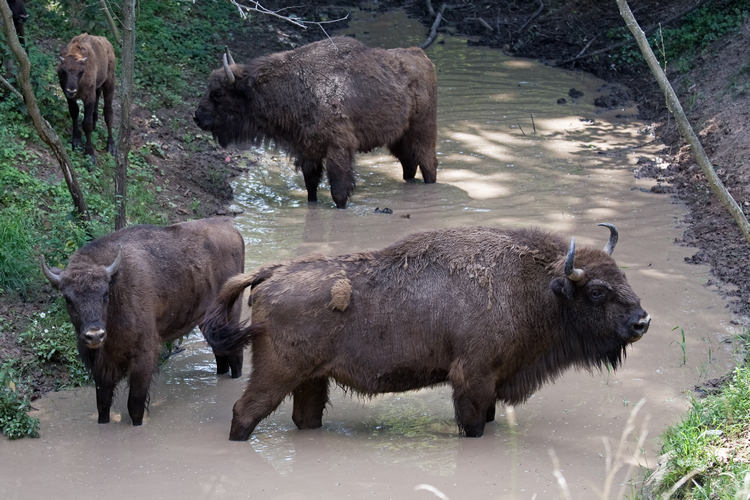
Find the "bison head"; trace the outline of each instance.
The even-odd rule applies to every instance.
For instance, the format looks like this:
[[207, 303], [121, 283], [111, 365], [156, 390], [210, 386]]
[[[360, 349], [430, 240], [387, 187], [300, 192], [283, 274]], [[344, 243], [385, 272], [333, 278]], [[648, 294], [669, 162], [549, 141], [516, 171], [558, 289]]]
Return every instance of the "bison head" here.
[[194, 120], [197, 126], [203, 130], [211, 132], [214, 138], [223, 148], [233, 143], [250, 142], [256, 139], [259, 127], [249, 109], [252, 98], [252, 77], [246, 74], [246, 66], [236, 65], [228, 50], [223, 56], [223, 68], [215, 70], [210, 75], [208, 88], [199, 103], [194, 116]]
[[120, 267], [122, 256], [121, 247], [114, 261], [109, 266], [97, 265], [91, 262], [76, 261], [61, 271], [56, 268], [47, 268], [43, 254], [41, 260], [42, 271], [51, 284], [62, 292], [70, 318], [78, 334], [79, 342], [89, 348], [94, 349], [101, 347], [106, 338], [106, 327], [107, 313], [110, 296], [110, 290], [114, 278]]
[[80, 47], [78, 53], [65, 55], [66, 49], [61, 53], [60, 60], [57, 70], [59, 81], [66, 98], [71, 99], [75, 99], [78, 92], [78, 87], [83, 76], [88, 56], [88, 50], [84, 47]]
[[648, 330], [651, 318], [640, 306], [640, 300], [627, 282], [625, 276], [610, 255], [617, 243], [618, 235], [616, 228], [608, 224], [599, 224], [609, 228], [611, 232], [610, 239], [603, 251], [589, 248], [580, 249], [577, 255], [573, 238], [565, 261], [565, 277], [553, 278], [550, 288], [562, 303], [563, 319], [567, 330], [577, 333], [582, 342], [589, 344], [580, 348], [601, 353], [614, 366], [618, 366], [623, 346], [640, 339]]

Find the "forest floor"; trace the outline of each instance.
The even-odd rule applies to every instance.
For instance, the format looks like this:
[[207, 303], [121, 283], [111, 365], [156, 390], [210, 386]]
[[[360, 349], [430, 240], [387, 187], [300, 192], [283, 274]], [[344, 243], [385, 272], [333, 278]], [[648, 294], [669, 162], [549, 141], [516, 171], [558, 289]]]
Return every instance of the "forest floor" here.
[[[515, 56], [536, 58], [547, 64], [585, 71], [630, 89], [629, 95], [611, 95], [613, 106], [623, 99], [637, 102], [642, 118], [651, 123], [659, 140], [663, 142], [667, 162], [656, 165], [645, 160], [636, 174], [660, 179], [655, 190], [687, 206], [690, 215], [682, 221], [685, 233], [679, 243], [699, 249], [688, 261], [711, 266], [712, 280], [707, 284], [726, 297], [739, 322], [745, 324], [750, 312], [750, 255], [746, 241], [722, 204], [710, 191], [704, 177], [665, 108], [663, 96], [650, 72], [613, 63], [606, 33], [625, 26], [614, 2], [548, 0], [540, 11], [536, 2], [523, 2], [523, 6], [501, 0], [465, 3], [445, 10], [439, 33], [467, 37], [467, 43], [495, 47]], [[750, 100], [747, 93], [750, 62], [750, 21], [734, 37], [717, 42], [693, 62], [693, 69], [672, 79], [686, 112], [720, 177], [745, 212], [750, 214]], [[194, 125], [192, 118], [198, 100], [186, 99], [178, 105], [155, 112], [136, 104], [132, 114], [134, 128], [132, 149], [148, 146], [154, 153], [147, 160], [157, 167], [161, 190], [155, 194], [158, 204], [169, 211], [170, 222], [229, 213], [232, 197], [231, 179], [239, 173], [239, 149], [221, 149]], [[302, 30], [285, 21], [273, 17], [256, 15], [263, 29], [254, 29], [252, 35], [232, 43], [233, 58], [239, 62], [279, 50], [288, 50], [327, 36], [319, 29]], [[335, 0], [327, 2], [312, 2], [296, 14], [302, 17], [312, 11], [319, 19], [343, 18], [352, 6], [367, 10], [406, 9], [410, 16], [421, 19], [425, 27], [425, 40], [435, 19], [426, 2], [369, 1]], [[631, 0], [630, 5], [643, 29], [680, 15], [685, 9], [684, 0], [649, 1]], [[18, 318], [43, 309], [51, 294], [51, 290], [26, 304], [0, 302], [0, 316]], [[38, 396], [64, 382], [66, 374], [52, 371], [54, 376], [39, 380], [33, 394]], [[20, 357], [28, 354], [4, 341], [3, 354]]]

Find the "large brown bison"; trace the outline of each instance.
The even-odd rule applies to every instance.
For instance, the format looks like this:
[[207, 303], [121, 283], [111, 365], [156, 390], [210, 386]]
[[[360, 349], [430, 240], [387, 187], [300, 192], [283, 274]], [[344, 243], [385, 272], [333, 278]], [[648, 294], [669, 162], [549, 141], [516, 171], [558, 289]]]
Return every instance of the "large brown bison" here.
[[227, 52], [224, 56], [224, 67], [211, 73], [208, 87], [195, 113], [194, 120], [200, 128], [211, 132], [221, 146], [237, 143], [256, 143], [273, 141], [295, 159], [295, 167], [303, 173], [309, 201], [317, 202], [317, 188], [324, 172], [324, 160], [333, 198], [338, 208], [344, 208], [355, 187], [354, 157], [356, 152], [366, 152], [384, 145], [402, 163], [404, 180], [414, 179], [418, 166], [426, 183], [435, 183], [437, 170], [436, 143], [437, 80], [434, 66], [420, 48], [400, 48], [387, 50], [367, 47], [353, 38], [337, 37], [309, 44], [294, 50], [254, 59], [247, 64], [235, 64]]
[[[99, 423], [109, 423], [114, 387], [127, 373], [130, 384], [128, 409], [133, 425], [141, 425], [152, 375], [156, 370], [163, 342], [180, 338], [202, 322], [206, 310], [228, 278], [244, 270], [244, 241], [227, 217], [181, 223], [165, 227], [135, 226], [120, 230], [98, 239], [81, 248], [70, 258], [68, 266], [63, 270], [47, 267], [43, 255], [41, 261], [43, 273], [53, 286], [61, 291], [65, 299], [70, 318], [77, 332], [79, 353], [86, 366], [92, 371], [95, 382]], [[233, 378], [241, 376], [242, 350], [216, 354], [218, 374], [230, 371]], [[239, 322], [240, 306], [229, 313], [232, 322]]]
[[95, 164], [94, 149], [90, 138], [98, 118], [98, 105], [101, 94], [103, 93], [104, 117], [108, 131], [107, 150], [110, 154], [115, 154], [115, 145], [112, 133], [113, 115], [113, 102], [115, 87], [115, 55], [111, 43], [104, 37], [90, 35], [84, 33], [75, 37], [61, 51], [57, 72], [60, 84], [66, 98], [73, 126], [72, 145], [75, 150], [81, 147], [81, 132], [78, 121], [79, 109], [77, 99], [83, 101], [84, 113], [82, 127], [86, 137], [85, 152]]
[[[329, 380], [364, 395], [412, 390], [448, 382], [452, 386], [457, 424], [468, 437], [483, 435], [485, 422], [494, 419], [496, 399], [512, 405], [523, 402], [546, 382], [557, 378], [569, 366], [584, 368], [618, 367], [624, 359], [626, 346], [644, 336], [651, 320], [611, 256], [618, 236], [614, 226], [609, 225], [612, 237], [604, 250], [568, 247], [562, 237], [537, 229], [508, 230], [480, 227], [447, 229], [409, 235], [384, 250], [332, 257], [316, 255], [270, 265], [229, 280], [206, 316], [205, 335], [216, 352], [233, 352], [250, 342], [252, 346], [252, 370], [247, 389], [234, 406], [230, 440], [246, 440], [261, 420], [270, 414], [289, 394], [293, 394], [293, 420], [300, 429], [320, 427], [328, 400]], [[240, 325], [230, 320], [240, 294], [251, 285], [252, 325]]]

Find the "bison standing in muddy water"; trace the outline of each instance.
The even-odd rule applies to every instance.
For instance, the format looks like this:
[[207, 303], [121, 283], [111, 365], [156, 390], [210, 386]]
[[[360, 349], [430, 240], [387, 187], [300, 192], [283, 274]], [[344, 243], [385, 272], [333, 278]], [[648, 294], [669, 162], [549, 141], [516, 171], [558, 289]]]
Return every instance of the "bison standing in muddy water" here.
[[72, 120], [72, 145], [74, 150], [81, 147], [81, 133], [78, 122], [79, 108], [77, 100], [81, 100], [84, 106], [83, 131], [86, 136], [85, 153], [95, 164], [94, 149], [90, 138], [98, 118], [98, 105], [100, 97], [103, 93], [104, 118], [108, 130], [107, 151], [111, 154], [115, 154], [115, 146], [112, 132], [113, 118], [113, 101], [115, 89], [115, 55], [111, 43], [104, 37], [89, 35], [85, 33], [73, 38], [69, 44], [61, 50], [60, 61], [57, 72], [60, 84], [67, 100], [69, 112]]
[[[181, 223], [165, 227], [145, 226], [128, 227], [93, 241], [73, 254], [66, 269], [48, 268], [42, 255], [41, 263], [44, 274], [53, 286], [63, 293], [70, 318], [77, 332], [79, 353], [85, 365], [92, 371], [95, 382], [99, 423], [109, 423], [114, 390], [118, 382], [127, 374], [130, 382], [128, 409], [133, 425], [141, 426], [152, 376], [157, 369], [163, 342], [181, 338], [202, 322], [207, 309], [229, 277], [244, 271], [244, 241], [229, 218], [214, 218]], [[216, 355], [217, 373], [222, 374], [230, 370], [233, 378], [241, 376], [242, 349]], [[228, 313], [232, 322], [239, 323], [240, 306]]]
[[210, 131], [221, 146], [237, 143], [257, 143], [273, 141], [295, 159], [295, 168], [303, 173], [309, 202], [317, 202], [317, 189], [325, 168], [337, 208], [344, 208], [355, 187], [354, 157], [356, 152], [366, 152], [384, 145], [402, 163], [404, 180], [414, 179], [419, 166], [425, 183], [436, 182], [437, 83], [435, 67], [420, 48], [399, 48], [387, 50], [367, 47], [353, 38], [337, 37], [309, 44], [294, 50], [254, 59], [247, 64], [235, 64], [227, 52], [224, 56], [224, 67], [211, 73], [208, 87], [194, 115], [195, 123], [203, 130]]
[[[252, 372], [245, 392], [234, 406], [230, 440], [247, 440], [259, 422], [270, 414], [289, 394], [293, 394], [293, 420], [300, 429], [320, 427], [329, 392], [329, 379], [364, 396], [412, 390], [444, 383], [451, 383], [457, 424], [462, 432], [471, 437], [482, 436], [486, 422], [494, 418], [496, 399], [512, 405], [523, 402], [546, 382], [556, 379], [567, 367], [616, 369], [622, 363], [627, 345], [640, 339], [647, 332], [651, 320], [610, 254], [617, 242], [617, 230], [609, 224], [611, 236], [604, 250], [584, 247], [576, 251], [573, 238], [568, 246], [562, 237], [537, 229], [508, 230], [480, 227], [446, 229], [410, 235], [383, 250], [332, 257], [316, 255], [269, 265], [229, 280], [206, 316], [205, 335], [215, 352], [234, 352], [248, 343], [252, 343]], [[251, 287], [252, 324], [240, 325], [230, 319], [240, 297], [247, 286]]]

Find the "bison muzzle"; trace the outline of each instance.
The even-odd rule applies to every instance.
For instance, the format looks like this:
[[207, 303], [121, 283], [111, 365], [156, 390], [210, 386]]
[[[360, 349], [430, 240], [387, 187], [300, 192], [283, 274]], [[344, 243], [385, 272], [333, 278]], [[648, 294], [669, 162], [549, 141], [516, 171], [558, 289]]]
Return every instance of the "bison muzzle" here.
[[[229, 279], [207, 314], [205, 333], [215, 352], [231, 352], [252, 343], [252, 370], [247, 388], [234, 406], [230, 440], [244, 440], [289, 394], [293, 395], [293, 420], [300, 429], [321, 427], [323, 411], [329, 401], [329, 380], [364, 395], [412, 390], [444, 383], [451, 384], [458, 428], [469, 437], [482, 436], [486, 422], [494, 419], [496, 401], [512, 404], [522, 403], [546, 382], [556, 379], [567, 367], [616, 369], [625, 358], [625, 348], [646, 334], [651, 320], [611, 255], [617, 240], [617, 230], [609, 224], [611, 235], [605, 249], [579, 248], [555, 234], [536, 229], [509, 230], [481, 227], [447, 229], [409, 235], [384, 250], [332, 257], [310, 256], [265, 266], [253, 272]], [[247, 286], [251, 287], [252, 324], [238, 325], [230, 319], [238, 300]]]
[[405, 181], [414, 179], [418, 166], [425, 183], [435, 183], [437, 167], [436, 145], [437, 135], [437, 81], [435, 67], [420, 48], [399, 48], [387, 50], [367, 47], [353, 38], [337, 37], [305, 45], [297, 49], [254, 59], [247, 64], [235, 64], [228, 52], [224, 55], [223, 68], [211, 72], [207, 89], [194, 115], [195, 123], [203, 130], [210, 131], [221, 146], [237, 143], [262, 143], [272, 141], [294, 158], [296, 169], [302, 171], [310, 202], [317, 202], [317, 188], [325, 170], [337, 208], [345, 208], [355, 186], [354, 156], [356, 152], [366, 152], [385, 145], [401, 163]]
[[[99, 423], [108, 423], [115, 387], [124, 376], [129, 375], [130, 387], [127, 407], [134, 426], [142, 424], [151, 378], [157, 367], [163, 343], [186, 335], [197, 325], [201, 327], [205, 312], [228, 278], [244, 271], [244, 241], [227, 217], [181, 223], [166, 227], [136, 226], [122, 229], [91, 242], [72, 255], [66, 269], [48, 268], [42, 255], [41, 262], [43, 273], [53, 286], [62, 292], [70, 318], [78, 336], [78, 351], [85, 365], [92, 372], [95, 383]], [[241, 350], [216, 354], [217, 374], [230, 372], [234, 379], [241, 375], [243, 355]], [[239, 323], [240, 306], [230, 313], [231, 322]]]

